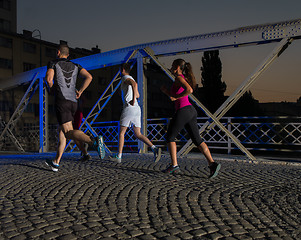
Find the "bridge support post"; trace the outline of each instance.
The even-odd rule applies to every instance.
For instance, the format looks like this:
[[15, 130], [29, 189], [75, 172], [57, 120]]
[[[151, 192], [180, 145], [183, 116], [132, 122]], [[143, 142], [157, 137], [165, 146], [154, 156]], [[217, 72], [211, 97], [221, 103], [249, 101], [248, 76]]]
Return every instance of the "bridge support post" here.
[[[146, 78], [144, 74], [144, 70], [143, 66], [144, 62], [143, 56], [139, 51], [137, 54], [137, 78], [138, 88], [140, 96], [139, 99], [141, 110], [141, 131], [142, 135], [147, 136], [147, 82]], [[138, 141], [138, 149], [139, 153], [147, 153], [147, 145], [140, 141]]]
[[43, 78], [39, 78], [39, 134], [39, 152], [41, 153], [48, 152], [48, 140], [49, 142], [48, 135], [48, 93], [46, 89], [47, 87], [44, 83]]

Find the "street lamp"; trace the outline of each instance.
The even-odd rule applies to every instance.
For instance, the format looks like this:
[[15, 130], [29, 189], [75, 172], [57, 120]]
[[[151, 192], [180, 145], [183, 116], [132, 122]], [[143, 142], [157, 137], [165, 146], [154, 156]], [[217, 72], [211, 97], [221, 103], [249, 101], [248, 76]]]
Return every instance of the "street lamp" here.
[[42, 67], [42, 59], [41, 44], [41, 34], [40, 30], [37, 29], [33, 30], [32, 34], [34, 34], [36, 31], [36, 35], [31, 36], [34, 38], [39, 37], [40, 41], [40, 67]]

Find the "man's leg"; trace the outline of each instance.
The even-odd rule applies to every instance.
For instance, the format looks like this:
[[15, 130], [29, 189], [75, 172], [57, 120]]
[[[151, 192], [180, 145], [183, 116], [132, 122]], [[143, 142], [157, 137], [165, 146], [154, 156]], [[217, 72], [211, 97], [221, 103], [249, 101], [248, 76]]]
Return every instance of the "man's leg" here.
[[75, 140], [76, 141], [74, 141], [77, 146], [82, 153], [83, 155], [87, 155], [88, 153], [86, 148], [85, 147], [85, 143]]
[[118, 163], [121, 163], [122, 153], [124, 145], [124, 139], [125, 133], [127, 129], [128, 128], [124, 126], [120, 126], [119, 135], [119, 141], [118, 150], [118, 154], [113, 154], [115, 155], [110, 156], [110, 159]]
[[66, 146], [66, 140], [65, 135], [62, 130], [61, 126], [60, 125], [58, 129], [59, 139], [58, 143], [57, 152], [55, 158], [53, 161], [49, 159], [46, 160], [46, 164], [50, 167], [51, 167], [52, 171], [57, 172], [59, 168], [59, 164], [65, 148]]
[[87, 143], [91, 146], [95, 147], [97, 151], [100, 158], [103, 159], [105, 156], [105, 149], [102, 136], [98, 136], [94, 141], [87, 135], [83, 132], [79, 130], [74, 130], [73, 127], [72, 122], [70, 121], [61, 125], [66, 138], [69, 139], [71, 139], [75, 141]]
[[142, 128], [133, 126], [133, 130], [136, 137], [137, 138], [146, 144], [150, 147], [154, 146], [153, 145], [149, 139], [145, 136], [141, 134], [141, 129]]
[[56, 164], [59, 165], [61, 158], [63, 154], [64, 150], [66, 146], [66, 139], [64, 134], [61, 128], [61, 126], [59, 126], [59, 138], [57, 151], [55, 159], [52, 161]]
[[87, 143], [91, 145], [93, 144], [93, 142], [90, 137], [83, 132], [79, 130], [75, 130], [74, 131], [73, 126], [71, 121], [63, 124], [62, 125], [62, 129], [64, 133], [66, 138], [69, 139], [76, 141], [83, 142]]
[[120, 156], [120, 159], [123, 151], [124, 143], [125, 134], [127, 129], [128, 128], [124, 126], [120, 126], [119, 139], [119, 145], [118, 152]]
[[133, 128], [135, 136], [140, 140], [142, 141], [150, 147], [151, 147], [152, 150], [154, 154], [154, 159], [155, 163], [159, 161], [161, 157], [161, 148], [159, 148], [152, 144], [152, 142], [145, 136], [141, 134], [141, 128], [139, 127], [134, 126]]

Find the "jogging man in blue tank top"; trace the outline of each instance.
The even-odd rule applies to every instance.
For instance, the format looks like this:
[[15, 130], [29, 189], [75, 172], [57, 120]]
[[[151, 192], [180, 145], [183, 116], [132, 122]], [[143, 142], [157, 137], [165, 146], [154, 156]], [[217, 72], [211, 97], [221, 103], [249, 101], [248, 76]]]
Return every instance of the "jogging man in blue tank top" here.
[[[97, 151], [100, 157], [103, 159], [105, 155], [105, 149], [104, 149], [102, 136], [99, 136], [92, 140], [90, 137], [80, 130], [74, 130], [72, 123], [74, 120], [74, 115], [77, 109], [77, 100], [92, 81], [92, 77], [90, 73], [79, 65], [67, 60], [69, 53], [69, 47], [66, 45], [60, 45], [57, 54], [58, 58], [55, 60], [48, 63], [46, 75], [46, 79], [50, 87], [54, 89], [55, 97], [55, 109], [57, 118], [59, 125], [59, 142], [56, 156], [54, 160], [46, 160], [46, 164], [51, 167], [53, 171], [58, 171], [60, 161], [66, 145], [66, 139], [72, 139], [83, 153], [81, 160], [90, 160], [91, 158], [84, 146], [84, 142], [94, 147]], [[84, 78], [84, 81], [79, 90], [76, 90], [76, 82], [78, 77]]]

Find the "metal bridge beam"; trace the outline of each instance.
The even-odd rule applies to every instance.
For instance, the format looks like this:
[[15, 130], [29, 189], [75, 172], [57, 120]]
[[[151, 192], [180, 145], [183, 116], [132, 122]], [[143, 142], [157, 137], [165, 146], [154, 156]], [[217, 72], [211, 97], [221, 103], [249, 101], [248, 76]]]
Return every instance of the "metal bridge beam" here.
[[[153, 56], [162, 56], [173, 55], [181, 53], [188, 53], [218, 49], [222, 49], [229, 48], [262, 44], [267, 44], [273, 42], [279, 42], [283, 39], [301, 39], [301, 19], [271, 24], [267, 24], [240, 28], [228, 31], [204, 34], [167, 40], [142, 44], [93, 55], [73, 60], [73, 62], [78, 63], [88, 70], [96, 69], [119, 64], [125, 62], [126, 58], [136, 60], [140, 55], [135, 56], [138, 50], [144, 57], [148, 57], [147, 53], [139, 50], [150, 47], [153, 51]], [[46, 74], [46, 67], [42, 67], [17, 75], [9, 79], [1, 81], [0, 90], [4, 90], [12, 87], [32, 81], [35, 78], [44, 78]], [[94, 136], [95, 134], [91, 125], [102, 110], [108, 100], [104, 104], [101, 109], [99, 104], [99, 100], [88, 115], [90, 123], [86, 118], [84, 123]], [[23, 113], [21, 102], [4, 130], [1, 134], [0, 139], [3, 135], [3, 132], [6, 132], [8, 127], [12, 125], [15, 121], [15, 116]], [[118, 87], [112, 89], [112, 94], [107, 96], [107, 89], [100, 99], [103, 100], [110, 97]], [[222, 128], [219, 124], [218, 119], [210, 113], [206, 113], [218, 126]], [[30, 98], [24, 102], [26, 107]], [[200, 106], [196, 99], [191, 99]], [[93, 112], [98, 106], [98, 111]], [[114, 79], [115, 82], [119, 72]], [[29, 93], [25, 93], [24, 97]], [[42, 144], [40, 142], [40, 150]], [[46, 135], [43, 135], [43, 140]], [[240, 144], [238, 142], [234, 144]]]
[[[143, 55], [139, 52], [137, 54], [137, 80], [139, 93], [140, 97], [139, 98], [141, 110], [141, 131], [142, 135], [146, 136], [147, 134], [147, 80], [144, 74], [144, 69], [143, 65], [144, 61]], [[147, 145], [141, 141], [138, 141], [138, 149], [139, 153], [147, 153]]]
[[44, 84], [44, 79], [40, 77], [39, 82], [39, 153], [48, 152], [48, 103], [48, 95], [47, 86], [48, 85]]
[[[87, 126], [84, 132], [90, 131], [95, 137], [98, 135], [93, 128], [92, 125], [104, 108], [121, 84], [120, 69], [115, 76], [101, 96], [98, 100], [85, 119], [81, 125], [79, 129], [82, 129], [83, 126]], [[137, 53], [137, 50], [135, 50], [130, 53], [132, 54], [128, 54], [126, 59], [123, 60], [123, 62], [127, 62], [133, 58]], [[70, 140], [65, 149], [71, 148], [71, 151], [73, 151], [76, 145], [70, 146], [71, 142]], [[105, 145], [106, 152], [111, 153], [111, 151]]]
[[[29, 86], [27, 90], [24, 95], [15, 111], [6, 125], [3, 131], [0, 136], [0, 140], [3, 137], [9, 132], [11, 133], [17, 121], [19, 120], [27, 106], [32, 97], [37, 89], [39, 85], [39, 84], [35, 83], [37, 82], [37, 78], [38, 74], [37, 72], [33, 77]], [[24, 150], [19, 142], [15, 138], [15, 146], [16, 144], [18, 150], [24, 152]]]
[[[200, 107], [207, 116], [214, 121], [217, 126], [229, 136], [239, 149], [247, 155], [250, 159], [254, 160], [256, 159], [240, 142], [229, 130], [222, 124], [219, 121], [214, 115], [212, 115], [208, 109], [192, 94], [190, 94], [189, 97], [198, 107]], [[166, 67], [160, 63], [157, 57], [153, 55], [150, 49], [148, 48], [149, 49], [144, 49], [145, 53], [163, 70], [172, 81], [174, 81], [174, 77]], [[180, 153], [176, 154], [179, 155], [179, 154]]]
[[[223, 117], [225, 114], [239, 99], [255, 82], [261, 74], [267, 70], [271, 65], [287, 48], [294, 39], [290, 39], [286, 38], [281, 41], [263, 61], [245, 80], [219, 108], [214, 114], [217, 120]], [[185, 155], [191, 151], [194, 147], [191, 139], [179, 150], [178, 155]], [[208, 130], [214, 126], [215, 121], [211, 123], [208, 120], [199, 130], [200, 135], [203, 131]]]
[[[72, 60], [72, 61], [81, 65], [88, 70], [96, 69], [123, 63], [126, 58], [135, 50], [143, 49], [148, 47], [152, 49], [155, 56], [164, 56], [173, 55], [181, 53], [188, 53], [212, 50], [215, 49], [223, 49], [244, 46], [263, 44], [267, 44], [273, 42], [278, 42], [285, 38], [301, 38], [301, 19], [288, 21], [277, 23], [251, 26], [238, 28], [233, 30], [203, 34], [160, 41], [159, 41], [136, 45], [111, 51], [106, 52]], [[12, 78], [1, 81], [0, 90], [2, 90], [28, 82], [35, 73], [39, 72], [38, 78], [45, 77], [46, 71], [46, 67], [42, 67], [18, 75]]]

